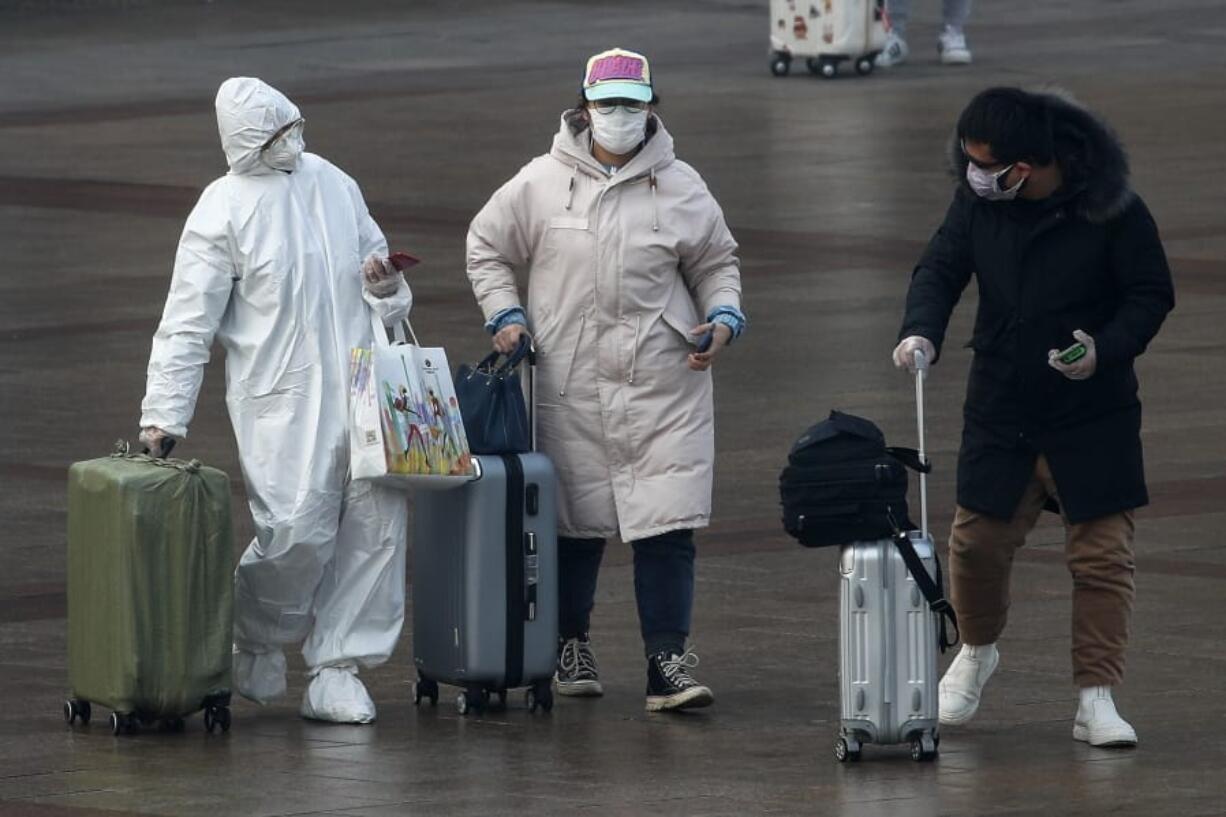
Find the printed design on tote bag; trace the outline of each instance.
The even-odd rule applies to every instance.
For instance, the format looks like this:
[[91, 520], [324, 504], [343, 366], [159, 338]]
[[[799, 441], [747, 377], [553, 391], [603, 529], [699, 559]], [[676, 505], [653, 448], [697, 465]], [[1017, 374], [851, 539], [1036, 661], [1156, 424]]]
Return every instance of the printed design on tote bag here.
[[465, 475], [470, 471], [470, 456], [462, 442], [462, 418], [453, 396], [445, 406], [439, 396], [443, 392], [437, 368], [426, 358], [415, 377], [411, 376], [406, 359], [400, 358], [403, 379], [385, 379], [380, 382], [383, 404], [384, 449], [389, 473]]
[[354, 449], [383, 449], [373, 464], [368, 454], [360, 455], [365, 465], [355, 471], [355, 476], [470, 476], [472, 471], [472, 461], [462, 423], [462, 417], [444, 358], [436, 365], [431, 354], [442, 352], [405, 346], [396, 348], [392, 354], [376, 355], [372, 348], [354, 348], [351, 353], [350, 390], [355, 421]]

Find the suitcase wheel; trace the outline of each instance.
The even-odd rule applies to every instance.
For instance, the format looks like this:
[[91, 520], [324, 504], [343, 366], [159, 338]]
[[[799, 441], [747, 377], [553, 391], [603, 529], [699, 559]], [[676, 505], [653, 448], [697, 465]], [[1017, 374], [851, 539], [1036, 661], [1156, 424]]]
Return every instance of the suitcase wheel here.
[[88, 725], [91, 718], [91, 704], [87, 701], [73, 698], [66, 700], [64, 704], [64, 715], [66, 723], [71, 726], [75, 724], [78, 720], [84, 725]]
[[456, 701], [457, 712], [462, 716], [471, 713], [479, 715], [487, 708], [491, 693], [486, 689], [475, 686], [469, 686], [457, 694]]
[[550, 680], [537, 682], [525, 692], [525, 701], [528, 711], [535, 714], [539, 709], [547, 713], [552, 711], [554, 701], [552, 685]]
[[850, 741], [844, 737], [840, 737], [836, 741], [834, 748], [835, 759], [842, 763], [859, 761], [861, 757], [861, 751], [860, 744], [854, 740]]
[[775, 52], [771, 54], [770, 65], [770, 70], [773, 75], [777, 77], [785, 76], [790, 72], [791, 56], [783, 52]]
[[228, 706], [209, 705], [204, 708], [204, 724], [207, 731], [212, 734], [219, 728], [222, 733], [226, 733], [230, 730], [231, 722], [231, 713]]
[[413, 697], [415, 705], [420, 705], [423, 699], [428, 699], [431, 706], [437, 706], [439, 695], [439, 685], [434, 681], [421, 676], [413, 685]]
[[838, 72], [838, 61], [825, 58], [807, 58], [806, 65], [811, 73], [821, 76], [827, 79], [831, 79], [837, 76]]
[[855, 69], [857, 73], [863, 76], [871, 74], [875, 66], [874, 58], [871, 56], [863, 56], [856, 61], [855, 65]]
[[137, 716], [132, 713], [126, 713], [112, 712], [109, 719], [110, 730], [115, 737], [124, 734], [136, 734], [139, 730], [140, 722]]
[[930, 732], [925, 732], [921, 735], [913, 738], [911, 742], [911, 756], [913, 760], [919, 762], [932, 761], [938, 756], [937, 741]]

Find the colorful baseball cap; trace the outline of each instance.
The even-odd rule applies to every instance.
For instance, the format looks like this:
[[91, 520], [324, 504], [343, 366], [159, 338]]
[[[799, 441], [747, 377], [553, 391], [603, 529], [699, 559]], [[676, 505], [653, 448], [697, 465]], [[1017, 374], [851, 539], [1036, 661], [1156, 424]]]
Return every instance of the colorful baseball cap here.
[[640, 54], [617, 48], [594, 55], [588, 60], [583, 83], [583, 95], [589, 100], [625, 98], [648, 103], [655, 97], [648, 60]]

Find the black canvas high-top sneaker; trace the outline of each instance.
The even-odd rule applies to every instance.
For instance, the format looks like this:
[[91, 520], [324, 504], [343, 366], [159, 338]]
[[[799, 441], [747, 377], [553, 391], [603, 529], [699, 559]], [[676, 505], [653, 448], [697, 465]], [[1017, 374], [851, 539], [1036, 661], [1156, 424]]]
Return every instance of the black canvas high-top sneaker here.
[[585, 635], [578, 638], [560, 639], [558, 659], [555, 677], [555, 684], [558, 695], [580, 697], [595, 697], [603, 695], [603, 689], [599, 680], [597, 664], [588, 637]]
[[690, 650], [680, 655], [670, 650], [655, 654], [649, 658], [647, 672], [646, 711], [663, 711], [705, 707], [711, 705], [714, 699], [711, 690], [695, 681], [689, 671], [698, 665], [698, 657]]

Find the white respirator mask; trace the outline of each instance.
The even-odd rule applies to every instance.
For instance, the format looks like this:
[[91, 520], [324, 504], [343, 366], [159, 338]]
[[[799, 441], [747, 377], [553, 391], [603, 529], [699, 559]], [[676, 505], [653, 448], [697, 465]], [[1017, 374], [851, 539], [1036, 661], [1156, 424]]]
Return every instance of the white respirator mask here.
[[1000, 185], [1003, 178], [1015, 166], [1011, 164], [995, 172], [988, 171], [978, 167], [972, 163], [968, 163], [966, 177], [969, 185], [976, 194], [984, 199], [996, 201], [1005, 201], [1015, 199], [1026, 181], [1026, 177], [1022, 178], [1014, 185], [1007, 189], [1001, 189]]
[[609, 113], [602, 113], [589, 107], [589, 117], [594, 141], [606, 150], [615, 155], [624, 155], [632, 152], [644, 141], [646, 133], [647, 117], [647, 110], [629, 111], [620, 105]]
[[287, 172], [291, 172], [296, 169], [298, 160], [305, 147], [303, 136], [302, 137], [304, 122], [300, 119], [281, 135], [276, 138], [261, 151], [261, 160], [268, 166], [276, 170]]

